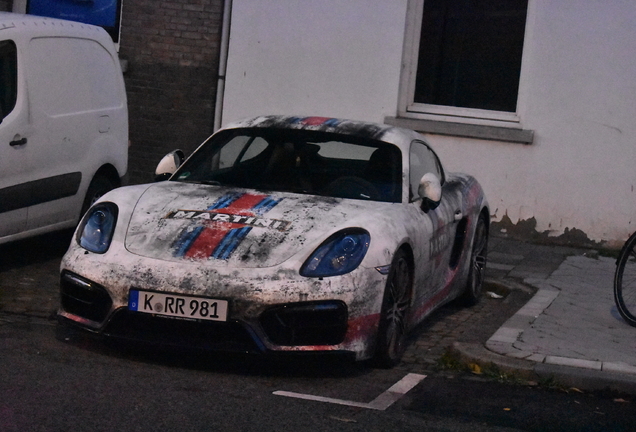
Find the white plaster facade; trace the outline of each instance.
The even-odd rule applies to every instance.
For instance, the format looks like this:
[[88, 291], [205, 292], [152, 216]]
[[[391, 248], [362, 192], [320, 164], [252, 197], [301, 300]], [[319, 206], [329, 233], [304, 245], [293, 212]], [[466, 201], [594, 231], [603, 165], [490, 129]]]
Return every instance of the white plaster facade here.
[[508, 216], [513, 223], [534, 218], [537, 231], [558, 236], [571, 229], [582, 230], [591, 240], [618, 246], [636, 227], [636, 120], [636, 3], [631, 0], [529, 0], [516, 115], [504, 119], [472, 120], [446, 115], [429, 116], [406, 113], [404, 96], [399, 96], [407, 84], [402, 65], [408, 68], [413, 19], [423, 0], [323, 0], [316, 2], [297, 0], [233, 0], [222, 119], [223, 124], [242, 118], [262, 114], [294, 114], [329, 116], [379, 122], [391, 117], [430, 118], [532, 130], [535, 136], [529, 145], [489, 139], [427, 134], [447, 170], [466, 172], [479, 178], [491, 203], [493, 222]]

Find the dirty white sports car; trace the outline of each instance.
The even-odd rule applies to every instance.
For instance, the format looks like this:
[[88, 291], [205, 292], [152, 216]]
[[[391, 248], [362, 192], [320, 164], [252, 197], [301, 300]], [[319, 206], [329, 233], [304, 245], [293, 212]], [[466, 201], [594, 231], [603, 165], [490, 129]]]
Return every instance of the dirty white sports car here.
[[265, 352], [328, 351], [352, 353], [357, 360], [373, 358], [380, 364], [389, 367], [400, 360], [407, 332], [440, 305], [459, 297], [472, 304], [480, 297], [486, 259], [490, 211], [478, 181], [467, 175], [445, 173], [439, 160], [420, 134], [390, 126], [329, 118], [264, 116], [229, 125], [209, 138], [182, 164], [177, 151], [160, 162], [157, 174], [173, 173], [166, 181], [120, 188], [102, 197], [85, 215], [61, 264], [61, 319], [101, 334], [168, 344], [189, 344], [211, 349]]

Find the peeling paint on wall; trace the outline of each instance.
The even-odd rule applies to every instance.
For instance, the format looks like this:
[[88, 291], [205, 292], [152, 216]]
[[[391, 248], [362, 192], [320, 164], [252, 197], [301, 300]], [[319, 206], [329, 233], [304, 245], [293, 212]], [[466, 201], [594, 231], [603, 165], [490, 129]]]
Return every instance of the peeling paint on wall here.
[[541, 231], [537, 230], [537, 222], [535, 218], [523, 219], [518, 220], [517, 223], [513, 223], [509, 216], [506, 213], [499, 221], [491, 223], [491, 232], [503, 236], [526, 241], [530, 241], [538, 243], [582, 247], [605, 247], [612, 248], [617, 246], [606, 242], [597, 242], [590, 239], [586, 233], [579, 229], [566, 227], [561, 235], [556, 235], [550, 230]]

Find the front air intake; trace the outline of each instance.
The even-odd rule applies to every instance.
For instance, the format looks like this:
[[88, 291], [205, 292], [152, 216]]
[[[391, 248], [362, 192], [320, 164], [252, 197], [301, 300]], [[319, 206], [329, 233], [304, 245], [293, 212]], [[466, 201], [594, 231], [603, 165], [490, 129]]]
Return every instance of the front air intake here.
[[332, 300], [326, 301], [293, 303], [273, 307], [267, 310], [261, 315], [260, 323], [267, 336], [274, 344], [286, 346], [327, 345], [336, 345], [342, 343], [347, 330], [348, 313], [346, 304], [341, 301]]
[[108, 293], [102, 286], [82, 277], [70, 272], [63, 272], [60, 283], [61, 301], [61, 306], [64, 311], [95, 322], [103, 322], [106, 318], [112, 306], [112, 301]]

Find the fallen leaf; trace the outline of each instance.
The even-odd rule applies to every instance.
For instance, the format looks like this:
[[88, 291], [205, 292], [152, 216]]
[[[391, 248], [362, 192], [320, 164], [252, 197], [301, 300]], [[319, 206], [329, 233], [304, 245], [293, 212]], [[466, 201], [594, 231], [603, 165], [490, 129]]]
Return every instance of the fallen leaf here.
[[330, 418], [343, 422], [352, 423], [356, 423], [357, 421], [352, 419], [340, 418], [341, 417], [330, 416]]
[[477, 374], [482, 374], [482, 372], [481, 367], [477, 364], [474, 363], [470, 363], [468, 366], [472, 372], [472, 373]]

